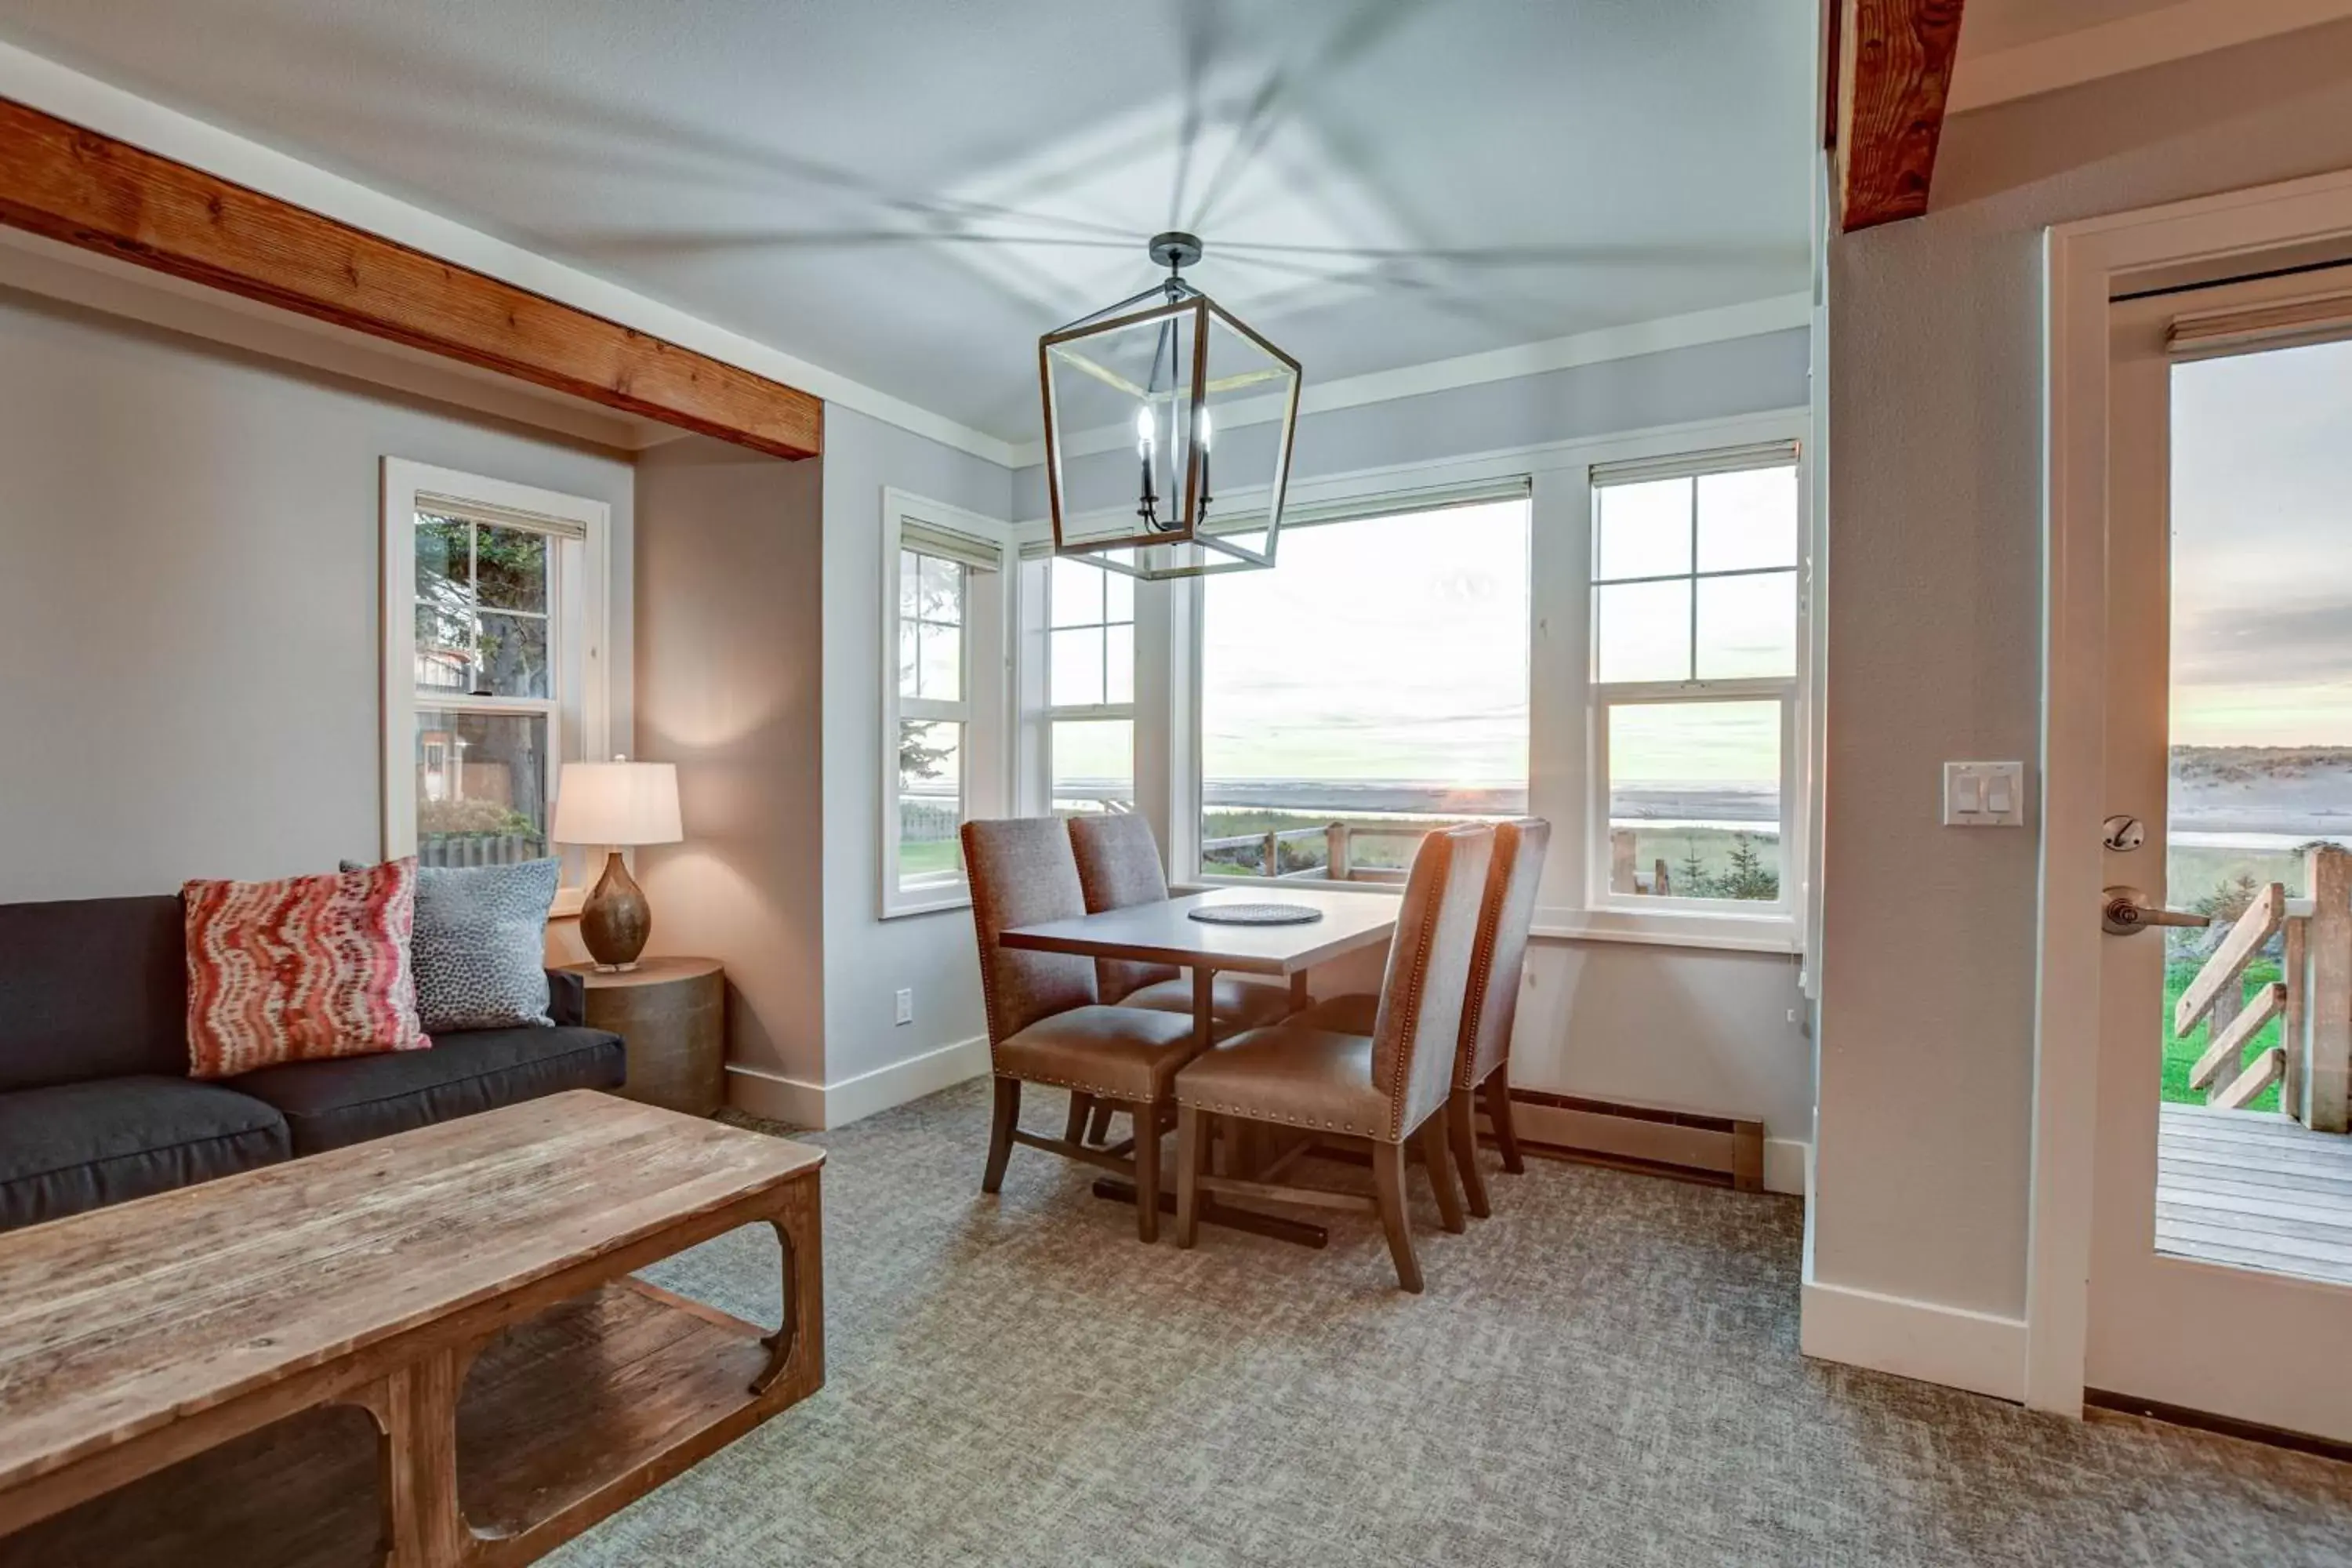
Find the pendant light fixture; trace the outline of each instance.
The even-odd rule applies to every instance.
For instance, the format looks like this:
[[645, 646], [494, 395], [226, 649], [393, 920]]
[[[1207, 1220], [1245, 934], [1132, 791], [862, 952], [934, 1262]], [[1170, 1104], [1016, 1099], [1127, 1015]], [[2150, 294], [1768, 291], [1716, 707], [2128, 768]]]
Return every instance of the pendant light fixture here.
[[1180, 276], [1203, 251], [1200, 239], [1174, 231], [1151, 239], [1148, 254], [1169, 273], [1160, 284], [1044, 335], [1039, 343], [1047, 479], [1056, 552], [1148, 581], [1273, 566], [1295, 435], [1301, 376], [1298, 363]]

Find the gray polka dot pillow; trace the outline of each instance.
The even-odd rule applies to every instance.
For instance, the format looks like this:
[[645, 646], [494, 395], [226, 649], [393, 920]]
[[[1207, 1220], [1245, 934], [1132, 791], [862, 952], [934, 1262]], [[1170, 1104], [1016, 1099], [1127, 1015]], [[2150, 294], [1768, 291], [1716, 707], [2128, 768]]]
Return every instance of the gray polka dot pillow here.
[[549, 987], [544, 969], [544, 928], [560, 879], [561, 860], [547, 858], [517, 864], [467, 868], [419, 868], [411, 952], [418, 1013], [425, 1034], [551, 1024]]

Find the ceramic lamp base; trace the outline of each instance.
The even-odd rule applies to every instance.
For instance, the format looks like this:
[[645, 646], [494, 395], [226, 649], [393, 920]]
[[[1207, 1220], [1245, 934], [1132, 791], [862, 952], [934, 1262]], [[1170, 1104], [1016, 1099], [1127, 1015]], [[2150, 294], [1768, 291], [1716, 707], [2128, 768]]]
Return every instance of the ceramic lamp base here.
[[582, 907], [579, 928], [583, 945], [599, 968], [610, 970], [632, 969], [649, 939], [651, 920], [648, 903], [616, 850], [610, 853], [602, 876]]

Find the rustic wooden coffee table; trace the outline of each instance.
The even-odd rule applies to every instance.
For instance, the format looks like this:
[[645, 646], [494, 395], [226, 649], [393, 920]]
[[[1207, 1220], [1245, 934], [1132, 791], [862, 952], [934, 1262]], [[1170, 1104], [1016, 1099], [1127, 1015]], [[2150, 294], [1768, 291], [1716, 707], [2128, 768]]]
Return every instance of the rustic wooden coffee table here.
[[[0, 1236], [0, 1564], [392, 1564], [394, 1568], [497, 1568], [532, 1560], [817, 1389], [824, 1378], [818, 1149], [580, 1090]], [[772, 1331], [628, 1278], [630, 1271], [744, 1224], [772, 1224], [783, 1245], [783, 1323]]]

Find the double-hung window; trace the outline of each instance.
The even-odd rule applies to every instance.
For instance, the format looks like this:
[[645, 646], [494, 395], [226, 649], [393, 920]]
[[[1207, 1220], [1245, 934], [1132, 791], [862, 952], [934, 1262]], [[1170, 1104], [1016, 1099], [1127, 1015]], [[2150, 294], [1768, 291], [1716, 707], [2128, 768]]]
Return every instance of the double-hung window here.
[[892, 490], [886, 495], [884, 545], [887, 578], [885, 646], [890, 658], [885, 691], [883, 914], [896, 915], [961, 905], [970, 900], [959, 833], [964, 820], [996, 808], [1003, 681], [1001, 637], [1003, 551], [1002, 525]]
[[1046, 743], [1049, 807], [1056, 815], [1131, 811], [1135, 805], [1135, 581], [1130, 576], [1056, 556], [1046, 564]]
[[1774, 445], [1674, 459], [1594, 466], [1591, 472], [1591, 836], [1585, 859], [1593, 907], [1786, 916], [1797, 878], [1790, 867], [1800, 664], [1801, 525], [1794, 450]]
[[607, 743], [604, 578], [609, 510], [602, 502], [389, 458], [384, 464], [383, 850], [439, 867], [509, 863], [560, 853], [547, 835], [562, 762], [603, 755]]

